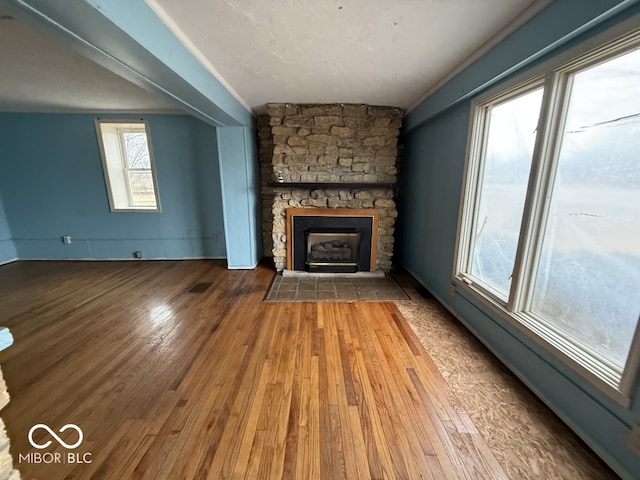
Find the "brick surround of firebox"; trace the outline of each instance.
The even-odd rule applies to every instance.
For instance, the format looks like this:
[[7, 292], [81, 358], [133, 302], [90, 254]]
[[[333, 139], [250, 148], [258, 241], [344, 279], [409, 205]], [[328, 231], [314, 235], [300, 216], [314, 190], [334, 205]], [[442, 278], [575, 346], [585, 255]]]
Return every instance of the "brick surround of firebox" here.
[[272, 253], [276, 269], [281, 272], [286, 266], [287, 246], [286, 227], [286, 209], [291, 208], [318, 208], [377, 209], [379, 216], [376, 259], [377, 269], [387, 272], [391, 270], [393, 256], [395, 223], [397, 215], [394, 185], [397, 177], [398, 161], [398, 138], [403, 111], [394, 107], [351, 104], [274, 104], [267, 104], [267, 114], [258, 118], [259, 148], [261, 171], [262, 222], [264, 251]]

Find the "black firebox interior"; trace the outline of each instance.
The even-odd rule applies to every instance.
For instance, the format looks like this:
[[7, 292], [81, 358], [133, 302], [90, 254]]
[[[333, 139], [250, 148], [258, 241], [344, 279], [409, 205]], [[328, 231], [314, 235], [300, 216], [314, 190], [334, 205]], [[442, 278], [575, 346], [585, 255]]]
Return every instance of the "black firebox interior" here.
[[372, 241], [372, 217], [346, 216], [306, 216], [294, 216], [292, 220], [293, 241], [292, 249], [293, 270], [317, 272], [350, 273], [370, 270], [370, 265]]

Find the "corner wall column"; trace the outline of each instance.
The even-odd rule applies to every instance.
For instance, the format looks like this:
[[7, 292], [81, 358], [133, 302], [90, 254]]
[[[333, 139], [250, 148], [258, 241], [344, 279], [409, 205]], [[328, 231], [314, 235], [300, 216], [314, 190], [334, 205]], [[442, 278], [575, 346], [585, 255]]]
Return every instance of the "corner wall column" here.
[[224, 127], [217, 130], [222, 196], [224, 215], [225, 236], [228, 268], [233, 269], [252, 269], [256, 267], [262, 256], [260, 237], [260, 225], [259, 218], [260, 206], [258, 165], [255, 133], [255, 129], [248, 127]]

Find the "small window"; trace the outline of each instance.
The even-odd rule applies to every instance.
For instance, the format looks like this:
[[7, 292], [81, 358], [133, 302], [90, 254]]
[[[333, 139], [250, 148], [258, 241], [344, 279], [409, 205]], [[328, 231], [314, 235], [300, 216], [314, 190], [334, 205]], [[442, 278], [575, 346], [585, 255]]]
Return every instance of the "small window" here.
[[157, 184], [152, 153], [149, 142], [148, 125], [143, 121], [108, 121], [96, 120], [96, 126], [100, 147], [105, 178], [111, 211], [160, 211]]

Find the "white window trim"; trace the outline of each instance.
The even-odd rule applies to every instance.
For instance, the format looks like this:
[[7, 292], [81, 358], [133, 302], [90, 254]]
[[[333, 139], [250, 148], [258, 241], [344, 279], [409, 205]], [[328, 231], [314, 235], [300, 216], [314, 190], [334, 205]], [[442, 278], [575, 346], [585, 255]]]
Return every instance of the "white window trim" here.
[[[147, 121], [143, 119], [113, 119], [109, 118], [99, 119], [94, 120], [102, 164], [103, 173], [109, 201], [110, 211], [114, 213], [161, 213], [161, 208], [159, 191], [155, 165], [154, 154], [152, 147], [150, 127]], [[146, 135], [150, 162], [150, 169], [153, 181], [156, 206], [145, 207], [141, 206], [134, 206], [125, 208], [117, 207], [112, 189], [112, 181], [109, 176], [109, 171], [105, 149], [104, 140], [100, 126], [102, 123], [109, 124], [141, 124], [140, 131], [144, 131]], [[126, 153], [123, 145], [122, 132], [118, 130], [118, 135], [121, 152], [121, 158], [125, 158]], [[124, 174], [130, 204], [132, 204], [130, 183], [128, 175]], [[123, 170], [127, 173], [130, 171], [148, 171], [148, 169], [132, 169], [123, 164]]]
[[[560, 126], [564, 123], [568, 102], [566, 84], [571, 73], [592, 64], [601, 62], [623, 48], [640, 44], [640, 15], [636, 15], [560, 54], [538, 66], [476, 97], [472, 103], [459, 212], [452, 280], [455, 286], [480, 302], [622, 405], [629, 406], [632, 386], [640, 367], [640, 319], [622, 372], [585, 346], [568, 338], [542, 319], [529, 312], [522, 312], [530, 306], [534, 282], [528, 282], [529, 290], [525, 289], [525, 275], [532, 275], [543, 238], [541, 230], [546, 219], [549, 202], [542, 202], [552, 187], [559, 149]], [[471, 205], [477, 208], [482, 165], [474, 159], [481, 158], [487, 127], [485, 106], [498, 99], [502, 101], [536, 87], [545, 82], [545, 90], [538, 129], [545, 133], [537, 138], [533, 156], [532, 171], [528, 185], [510, 292], [508, 301], [467, 274], [472, 245], [473, 222], [476, 216]]]

